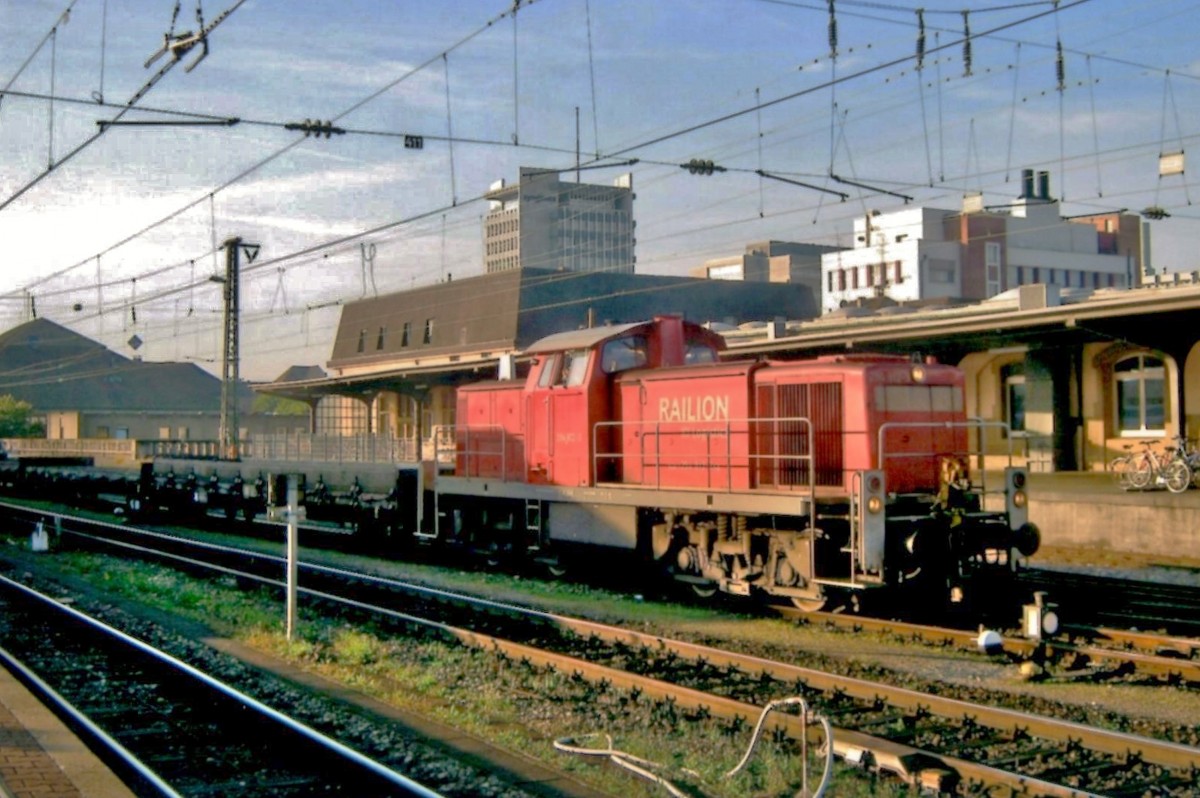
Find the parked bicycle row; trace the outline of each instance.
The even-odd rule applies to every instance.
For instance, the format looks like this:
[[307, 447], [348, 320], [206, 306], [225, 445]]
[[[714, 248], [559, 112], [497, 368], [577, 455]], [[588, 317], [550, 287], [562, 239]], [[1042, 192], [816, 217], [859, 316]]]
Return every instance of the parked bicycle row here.
[[1134, 445], [1125, 445], [1126, 453], [1114, 459], [1110, 464], [1110, 470], [1115, 476], [1118, 486], [1125, 490], [1150, 490], [1164, 488], [1174, 493], [1182, 493], [1195, 486], [1200, 485], [1200, 449], [1194, 446], [1185, 438], [1177, 435], [1174, 446], [1157, 449], [1148, 442], [1143, 442], [1141, 451], [1133, 451]]

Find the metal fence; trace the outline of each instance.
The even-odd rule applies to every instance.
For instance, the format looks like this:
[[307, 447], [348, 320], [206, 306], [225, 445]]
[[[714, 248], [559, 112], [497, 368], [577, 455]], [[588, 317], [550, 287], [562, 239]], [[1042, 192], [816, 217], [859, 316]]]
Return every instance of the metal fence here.
[[[413, 439], [400, 439], [367, 434], [348, 436], [300, 433], [282, 433], [273, 435], [259, 435], [239, 443], [240, 459], [368, 463], [416, 462], [419, 458], [420, 443]], [[155, 441], [152, 453], [156, 457], [216, 459], [220, 457], [221, 450], [219, 441]]]

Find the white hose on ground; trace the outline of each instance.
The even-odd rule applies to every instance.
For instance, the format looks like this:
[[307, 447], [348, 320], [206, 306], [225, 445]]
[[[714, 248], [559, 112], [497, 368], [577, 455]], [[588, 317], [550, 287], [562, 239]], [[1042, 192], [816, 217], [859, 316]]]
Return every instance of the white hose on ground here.
[[[662, 765], [613, 748], [612, 736], [605, 733], [596, 732], [578, 737], [567, 737], [556, 739], [553, 744], [556, 750], [586, 756], [605, 757], [615, 764], [665, 789], [675, 798], [688, 798], [688, 794], [676, 787], [668, 780], [653, 771]], [[723, 775], [727, 778], [734, 776], [748, 764], [761, 737], [769, 714], [784, 706], [800, 705], [805, 725], [810, 717], [806, 701], [799, 696], [771, 701], [763, 710], [755, 727], [750, 744], [740, 762]], [[813, 717], [821, 723], [825, 736], [825, 765], [821, 780], [815, 792], [809, 793], [807, 789], [807, 762], [804, 763], [804, 785], [797, 798], [822, 798], [832, 774], [833, 752], [832, 728], [827, 718], [817, 715]], [[607, 744], [602, 749], [580, 745], [582, 741], [603, 736]]]

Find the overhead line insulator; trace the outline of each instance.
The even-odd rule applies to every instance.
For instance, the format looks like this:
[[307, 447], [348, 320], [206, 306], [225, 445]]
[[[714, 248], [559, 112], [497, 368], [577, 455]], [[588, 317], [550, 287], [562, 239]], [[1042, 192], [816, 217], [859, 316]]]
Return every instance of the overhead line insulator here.
[[918, 71], [923, 70], [926, 47], [926, 35], [924, 15], [924, 9], [920, 8], [916, 10], [918, 21], [918, 33], [916, 49], [916, 67]]
[[972, 63], [971, 36], [968, 10], [962, 10], [962, 16], [964, 28], [963, 51], [964, 77], [968, 77], [972, 76]]
[[311, 135], [318, 138], [323, 135], [328, 138], [335, 134], [340, 135], [344, 135], [347, 131], [342, 128], [334, 126], [331, 120], [322, 121], [318, 120], [305, 119], [303, 123], [288, 123], [284, 125], [284, 129], [304, 132], [306, 137]]
[[1065, 63], [1063, 50], [1061, 40], [1056, 41], [1056, 66], [1057, 88], [1060, 92], [1064, 91], [1066, 87], [1065, 76]]
[[828, 35], [831, 58], [836, 59], [838, 54], [838, 40], [837, 23], [834, 0], [828, 0]]
[[691, 174], [712, 175], [715, 171], [724, 172], [725, 168], [717, 165], [711, 160], [697, 159], [693, 158], [684, 164], [680, 164], [680, 167], [688, 170]]

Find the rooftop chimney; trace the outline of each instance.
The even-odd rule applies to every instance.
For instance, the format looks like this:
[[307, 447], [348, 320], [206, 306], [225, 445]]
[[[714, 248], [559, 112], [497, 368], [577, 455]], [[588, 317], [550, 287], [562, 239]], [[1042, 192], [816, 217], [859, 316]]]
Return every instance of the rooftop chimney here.
[[1022, 191], [1019, 196], [1023, 199], [1030, 199], [1034, 198], [1034, 170], [1030, 169], [1022, 169]]
[[1040, 171], [1037, 173], [1038, 185], [1038, 198], [1045, 201], [1051, 201], [1049, 190], [1049, 171]]

